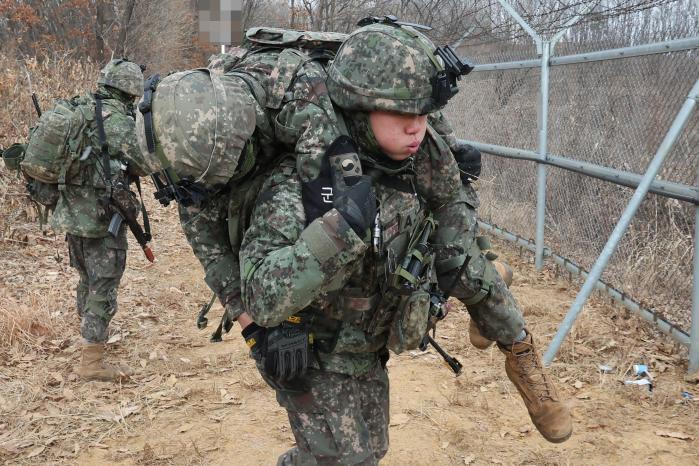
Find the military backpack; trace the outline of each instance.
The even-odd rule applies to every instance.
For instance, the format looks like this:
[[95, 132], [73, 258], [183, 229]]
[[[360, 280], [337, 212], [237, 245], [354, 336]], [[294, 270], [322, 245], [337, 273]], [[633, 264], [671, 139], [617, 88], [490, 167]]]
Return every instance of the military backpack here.
[[[213, 57], [211, 67], [184, 71], [172, 74], [160, 80], [156, 74], [147, 80], [143, 98], [139, 104], [140, 113], [137, 117], [137, 136], [143, 153], [155, 154], [155, 163], [159, 165], [153, 177], [157, 189], [156, 196], [164, 205], [172, 200], [185, 204], [201, 202], [211, 193], [228, 186], [231, 180], [240, 179], [256, 170], [260, 164], [260, 151], [273, 149], [275, 138], [271, 114], [280, 109], [286, 94], [304, 63], [314, 60], [329, 60], [345, 39], [345, 34], [308, 32], [271, 28], [252, 28], [247, 31], [242, 47], [232, 49], [229, 53]], [[252, 138], [254, 132], [258, 137]]]
[[20, 165], [22, 172], [30, 178], [46, 184], [64, 184], [77, 175], [79, 167], [71, 162], [81, 158], [83, 152], [89, 145], [91, 123], [95, 119], [94, 102], [87, 95], [66, 100], [58, 100], [52, 109], [44, 112], [39, 119], [35, 127], [31, 129], [24, 157]]

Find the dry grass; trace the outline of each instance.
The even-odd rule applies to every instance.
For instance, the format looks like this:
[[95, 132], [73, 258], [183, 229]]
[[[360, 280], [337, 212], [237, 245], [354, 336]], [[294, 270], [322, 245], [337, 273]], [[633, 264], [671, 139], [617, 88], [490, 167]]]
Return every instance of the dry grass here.
[[31, 99], [27, 74], [30, 76], [33, 90], [38, 96], [42, 109], [49, 109], [54, 99], [70, 97], [94, 89], [100, 66], [88, 58], [82, 59], [59, 55], [45, 58], [40, 61], [35, 58], [17, 60], [0, 52], [0, 72], [4, 78], [0, 82], [0, 97], [6, 108], [12, 111], [0, 112], [0, 147], [8, 146], [12, 143], [25, 140], [28, 134], [29, 127], [33, 125], [37, 118]]
[[[68, 332], [67, 316], [73, 312], [73, 302], [66, 292], [75, 278], [66, 271], [66, 260], [62, 253], [62, 239], [46, 226], [39, 225], [39, 211], [27, 200], [23, 179], [1, 166], [0, 171], [0, 258], [3, 266], [0, 272], [0, 280], [5, 285], [0, 291], [0, 354], [7, 360], [62, 346], [64, 337]], [[20, 62], [0, 54], [0, 98], [12, 111], [0, 113], [0, 147], [26, 140], [29, 128], [36, 120], [28, 86], [27, 73], [31, 76], [32, 84], [44, 109], [50, 108], [53, 97], [67, 97], [84, 92], [92, 87], [97, 77], [98, 66], [89, 60], [80, 61], [64, 57], [47, 58], [40, 62], [34, 59]]]

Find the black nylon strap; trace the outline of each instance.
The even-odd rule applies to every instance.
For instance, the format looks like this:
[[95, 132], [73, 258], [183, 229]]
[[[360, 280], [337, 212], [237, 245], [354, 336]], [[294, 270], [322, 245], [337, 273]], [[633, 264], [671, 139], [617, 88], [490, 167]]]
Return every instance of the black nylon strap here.
[[155, 141], [153, 127], [152, 106], [153, 94], [160, 80], [160, 76], [157, 73], [148, 78], [144, 86], [144, 93], [143, 100], [139, 105], [139, 111], [143, 114], [144, 120], [144, 130], [147, 146], [149, 153], [155, 153]]
[[155, 152], [155, 145], [153, 129], [153, 123], [152, 112], [148, 111], [148, 112], [144, 114], [144, 129], [146, 140], [148, 150], [151, 154]]
[[393, 189], [397, 191], [410, 194], [414, 194], [415, 190], [413, 184], [409, 181], [399, 178], [393, 177], [382, 176], [377, 179], [373, 181], [384, 186], [388, 188]]

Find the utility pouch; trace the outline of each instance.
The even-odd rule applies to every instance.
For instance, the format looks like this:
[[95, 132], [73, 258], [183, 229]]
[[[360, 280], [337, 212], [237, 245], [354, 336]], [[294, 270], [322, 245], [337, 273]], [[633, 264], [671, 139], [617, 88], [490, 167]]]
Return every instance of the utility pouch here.
[[28, 180], [26, 186], [30, 199], [48, 208], [53, 209], [57, 204], [59, 197], [58, 185], [54, 184], [45, 183], [35, 179], [27, 178]]
[[429, 318], [430, 302], [430, 294], [422, 290], [418, 290], [402, 298], [399, 309], [396, 313], [390, 327], [387, 347], [397, 355], [404, 351], [418, 348], [426, 332]]

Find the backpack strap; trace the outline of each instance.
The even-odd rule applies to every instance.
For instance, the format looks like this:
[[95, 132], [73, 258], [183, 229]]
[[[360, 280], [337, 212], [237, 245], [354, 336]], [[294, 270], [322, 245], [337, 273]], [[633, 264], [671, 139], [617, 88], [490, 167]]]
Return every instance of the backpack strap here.
[[348, 127], [341, 109], [332, 103], [333, 108], [333, 112], [336, 118], [337, 122], [337, 128], [341, 135], [347, 136], [351, 138], [351, 136], [349, 132]]
[[176, 183], [179, 181], [179, 178], [173, 170], [169, 170], [171, 165], [162, 151], [158, 149], [153, 123], [152, 104], [155, 91], [160, 80], [159, 74], [153, 74], [145, 81], [143, 100], [139, 103], [138, 108], [143, 116], [145, 138], [148, 152], [157, 156], [163, 170], [168, 172], [169, 177]]
[[110, 189], [112, 181], [111, 172], [110, 160], [104, 127], [104, 123], [102, 109], [102, 98], [97, 94], [94, 95], [95, 101], [95, 118], [100, 146], [100, 150], [102, 158], [103, 177], [105, 182], [105, 185], [108, 191], [108, 196], [111, 197], [111, 189]]
[[261, 107], [265, 108], [267, 103], [267, 97], [266, 93], [264, 89], [259, 83], [256, 79], [249, 74], [241, 70], [236, 70], [225, 74], [228, 76], [234, 76], [239, 78], [247, 85], [255, 99]]
[[286, 93], [295, 79], [298, 71], [306, 62], [308, 58], [304, 53], [298, 50], [290, 48], [286, 48], [280, 53], [275, 67], [271, 74], [271, 78], [269, 81], [269, 88], [267, 94], [267, 103], [266, 107], [277, 110], [281, 108]]

